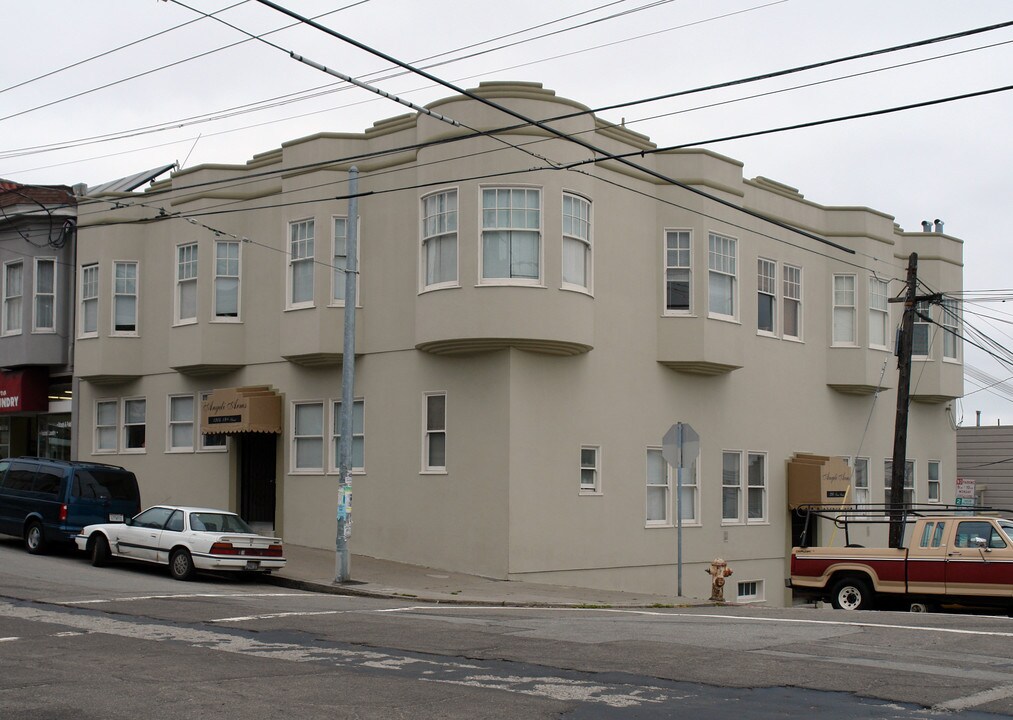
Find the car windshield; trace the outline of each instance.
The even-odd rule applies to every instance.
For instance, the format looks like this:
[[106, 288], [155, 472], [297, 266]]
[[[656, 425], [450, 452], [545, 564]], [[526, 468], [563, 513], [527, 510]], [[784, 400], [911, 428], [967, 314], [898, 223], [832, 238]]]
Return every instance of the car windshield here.
[[237, 515], [224, 513], [204, 512], [191, 512], [190, 517], [190, 526], [193, 531], [244, 533], [253, 533], [252, 529]]

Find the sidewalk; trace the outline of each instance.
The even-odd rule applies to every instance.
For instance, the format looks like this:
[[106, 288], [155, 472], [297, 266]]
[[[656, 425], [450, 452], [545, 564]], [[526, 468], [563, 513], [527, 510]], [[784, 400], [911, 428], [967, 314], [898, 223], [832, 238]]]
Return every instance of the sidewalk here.
[[279, 573], [268, 576], [268, 581], [276, 585], [316, 592], [398, 599], [417, 602], [477, 605], [509, 605], [535, 607], [565, 607], [588, 606], [627, 608], [697, 606], [714, 604], [709, 601], [687, 598], [544, 584], [522, 581], [505, 581], [399, 563], [358, 555], [350, 556], [350, 582], [338, 584], [334, 582], [336, 571], [336, 550], [325, 550], [285, 544], [287, 564]]

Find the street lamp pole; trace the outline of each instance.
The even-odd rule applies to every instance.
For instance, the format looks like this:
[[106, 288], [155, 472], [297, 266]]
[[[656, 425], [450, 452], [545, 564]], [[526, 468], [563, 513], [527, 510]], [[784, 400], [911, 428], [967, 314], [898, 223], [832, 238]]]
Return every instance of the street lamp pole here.
[[351, 478], [353, 435], [355, 340], [355, 317], [357, 274], [357, 257], [358, 171], [356, 165], [349, 168], [349, 207], [347, 223], [345, 252], [346, 258], [344, 300], [344, 327], [342, 361], [342, 379], [341, 406], [339, 416], [339, 443], [338, 452], [339, 490], [337, 512], [336, 554], [336, 584], [350, 580], [350, 557], [348, 547], [351, 525]]

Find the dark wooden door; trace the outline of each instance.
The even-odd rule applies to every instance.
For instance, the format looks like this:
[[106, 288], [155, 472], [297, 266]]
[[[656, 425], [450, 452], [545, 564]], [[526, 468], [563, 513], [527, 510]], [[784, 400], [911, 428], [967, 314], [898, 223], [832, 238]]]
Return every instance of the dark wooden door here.
[[240, 515], [249, 522], [262, 522], [274, 524], [276, 499], [276, 457], [278, 436], [272, 433], [244, 433], [239, 436], [239, 475]]

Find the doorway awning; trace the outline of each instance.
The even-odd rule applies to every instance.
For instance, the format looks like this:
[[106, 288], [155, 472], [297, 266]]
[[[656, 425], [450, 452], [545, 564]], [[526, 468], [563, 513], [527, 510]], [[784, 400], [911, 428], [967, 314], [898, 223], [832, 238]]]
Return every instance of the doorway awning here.
[[201, 434], [210, 435], [248, 433], [273, 433], [280, 434], [282, 430], [282, 407], [281, 396], [269, 386], [252, 386], [234, 388], [216, 389], [201, 402]]

